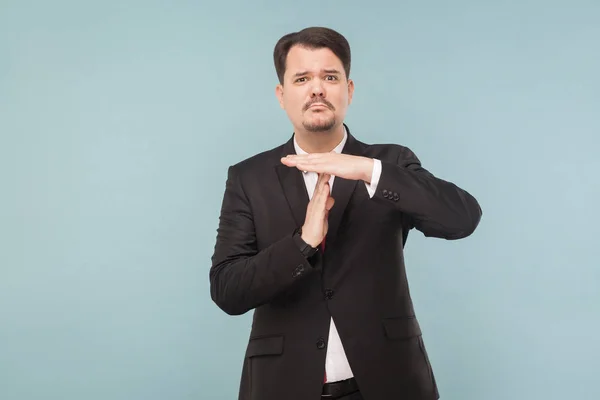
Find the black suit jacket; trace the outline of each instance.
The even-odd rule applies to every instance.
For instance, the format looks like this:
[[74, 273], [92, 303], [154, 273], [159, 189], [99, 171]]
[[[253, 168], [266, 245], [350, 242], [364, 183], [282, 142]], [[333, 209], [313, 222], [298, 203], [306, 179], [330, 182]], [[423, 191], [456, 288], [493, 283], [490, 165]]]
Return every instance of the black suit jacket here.
[[321, 394], [330, 321], [333, 317], [354, 375], [366, 400], [398, 399], [433, 400], [439, 397], [434, 377], [414, 311], [404, 265], [403, 248], [410, 230], [415, 228], [428, 237], [459, 239], [470, 235], [478, 225], [482, 212], [475, 198], [454, 184], [436, 177], [422, 167], [420, 161], [410, 149], [399, 145], [388, 144], [366, 145], [349, 134], [343, 153], [381, 159], [382, 171], [376, 194], [371, 199], [363, 182], [336, 178], [331, 191], [336, 203], [330, 213], [326, 252], [309, 261], [302, 254], [293, 236], [294, 230], [303, 224], [309, 197], [300, 171], [281, 164], [280, 157], [295, 153], [292, 138], [283, 145], [245, 160], [229, 168], [210, 274], [211, 299], [229, 315], [240, 315], [254, 309], [253, 322], [242, 369], [239, 400], [318, 400]]

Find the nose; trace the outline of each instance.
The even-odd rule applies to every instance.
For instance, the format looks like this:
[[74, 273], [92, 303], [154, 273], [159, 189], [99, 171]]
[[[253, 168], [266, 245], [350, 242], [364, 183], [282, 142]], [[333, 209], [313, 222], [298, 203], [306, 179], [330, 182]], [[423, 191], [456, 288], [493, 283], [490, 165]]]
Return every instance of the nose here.
[[325, 97], [325, 92], [324, 88], [320, 79], [315, 79], [312, 81], [311, 90], [311, 98], [318, 97]]

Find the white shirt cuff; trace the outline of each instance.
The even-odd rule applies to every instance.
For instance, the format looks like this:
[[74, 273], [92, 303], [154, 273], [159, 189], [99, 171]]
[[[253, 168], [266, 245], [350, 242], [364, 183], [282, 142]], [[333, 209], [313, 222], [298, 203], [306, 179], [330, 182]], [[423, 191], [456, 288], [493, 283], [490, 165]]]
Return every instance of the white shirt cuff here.
[[372, 175], [370, 183], [365, 182], [366, 187], [370, 197], [371, 198], [373, 197], [377, 189], [377, 186], [379, 182], [381, 174], [382, 169], [381, 165], [381, 161], [377, 159], [373, 159], [374, 161]]

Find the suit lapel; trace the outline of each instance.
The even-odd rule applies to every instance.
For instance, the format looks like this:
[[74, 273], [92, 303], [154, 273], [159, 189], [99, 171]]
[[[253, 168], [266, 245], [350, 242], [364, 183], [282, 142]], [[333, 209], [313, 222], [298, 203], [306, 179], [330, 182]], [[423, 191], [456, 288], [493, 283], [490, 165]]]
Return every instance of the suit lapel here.
[[[355, 180], [350, 180], [342, 178], [336, 176], [333, 183], [332, 196], [335, 201], [334, 205], [329, 214], [327, 241], [327, 245], [331, 245], [334, 244], [339, 232], [338, 232], [344, 216], [348, 204], [359, 182]], [[348, 128], [346, 127], [348, 134], [348, 139], [342, 151], [343, 154], [355, 155], [358, 156], [362, 155], [362, 150], [357, 141], [351, 136]]]
[[[278, 163], [275, 167], [282, 189], [297, 227], [301, 227], [304, 223], [309, 197], [301, 171], [296, 168], [291, 168], [281, 163], [278, 159]], [[283, 146], [282, 157], [292, 154], [296, 154], [293, 144], [293, 137]]]

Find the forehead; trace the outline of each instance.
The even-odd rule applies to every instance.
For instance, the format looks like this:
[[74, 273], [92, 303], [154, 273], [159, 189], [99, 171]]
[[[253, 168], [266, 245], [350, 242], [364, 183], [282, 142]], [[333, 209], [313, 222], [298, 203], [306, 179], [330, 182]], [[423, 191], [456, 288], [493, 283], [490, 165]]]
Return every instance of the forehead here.
[[332, 70], [334, 69], [344, 73], [343, 65], [341, 61], [331, 50], [327, 48], [311, 49], [300, 46], [293, 46], [289, 52], [286, 61], [286, 75], [299, 72], [318, 73], [323, 70]]

